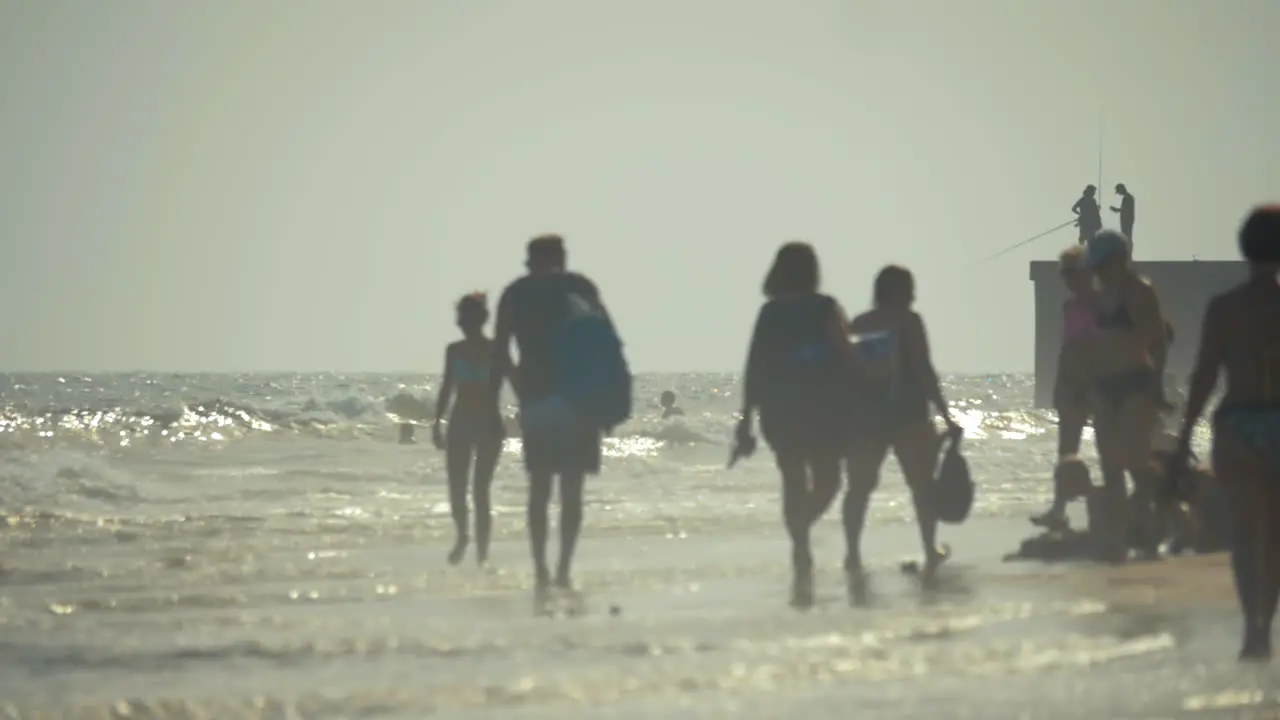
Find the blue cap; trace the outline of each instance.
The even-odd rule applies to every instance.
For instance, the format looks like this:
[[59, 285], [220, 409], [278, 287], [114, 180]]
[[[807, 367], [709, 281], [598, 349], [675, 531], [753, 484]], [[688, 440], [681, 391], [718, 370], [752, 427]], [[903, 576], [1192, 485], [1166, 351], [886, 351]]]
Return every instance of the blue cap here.
[[1089, 269], [1094, 270], [1113, 257], [1120, 255], [1128, 256], [1130, 252], [1130, 244], [1128, 238], [1120, 231], [1109, 229], [1103, 229], [1096, 233], [1087, 243], [1085, 263]]

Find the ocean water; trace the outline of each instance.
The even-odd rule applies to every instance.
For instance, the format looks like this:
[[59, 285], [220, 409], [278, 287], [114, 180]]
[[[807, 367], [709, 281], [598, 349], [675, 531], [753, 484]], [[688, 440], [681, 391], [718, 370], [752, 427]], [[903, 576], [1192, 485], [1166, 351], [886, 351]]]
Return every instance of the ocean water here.
[[[419, 375], [0, 375], [0, 717], [297, 718], [544, 717], [968, 717], [1269, 717], [1277, 697], [1273, 672], [1236, 665], [1237, 619], [1228, 584], [1186, 603], [1122, 602], [1080, 580], [1090, 569], [1000, 562], [1031, 529], [1024, 518], [1047, 504], [1055, 444], [1052, 413], [1031, 408], [1031, 378], [1012, 375], [953, 377], [945, 383], [979, 489], [971, 521], [941, 531], [955, 552], [936, 591], [925, 592], [896, 566], [919, 553], [908, 498], [892, 458], [874, 500], [865, 551], [873, 568], [871, 606], [849, 607], [837, 569], [843, 553], [837, 512], [816, 531], [820, 603], [807, 613], [787, 608], [788, 549], [780, 518], [778, 480], [767, 452], [725, 471], [738, 387], [734, 374], [642, 375], [637, 417], [607, 441], [604, 472], [589, 483], [587, 517], [576, 572], [587, 608], [579, 618], [534, 616], [517, 439], [508, 441], [495, 483], [495, 539], [490, 568], [445, 563], [452, 537], [442, 460], [421, 431], [417, 445], [399, 445], [386, 400], [403, 391], [431, 398], [437, 378]], [[655, 400], [662, 390], [675, 389], [686, 416], [662, 422]]]

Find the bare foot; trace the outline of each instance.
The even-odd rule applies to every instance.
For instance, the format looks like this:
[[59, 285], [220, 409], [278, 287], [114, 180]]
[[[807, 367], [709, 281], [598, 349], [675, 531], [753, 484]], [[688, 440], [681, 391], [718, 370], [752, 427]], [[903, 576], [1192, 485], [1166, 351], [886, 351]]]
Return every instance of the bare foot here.
[[814, 592], [814, 583], [812, 573], [807, 571], [796, 571], [793, 580], [790, 605], [797, 609], [807, 609], [812, 607], [815, 601]]
[[1049, 531], [1064, 532], [1070, 529], [1070, 525], [1065, 513], [1051, 509], [1042, 515], [1030, 517], [1030, 522], [1035, 526], [1044, 528]]
[[937, 571], [949, 558], [951, 554], [951, 549], [949, 545], [942, 544], [928, 553], [921, 571], [920, 576], [923, 583], [930, 584], [936, 579]]
[[466, 555], [469, 539], [465, 536], [459, 536], [453, 548], [448, 555], [448, 562], [452, 565], [458, 565]]
[[850, 604], [854, 606], [864, 606], [868, 604], [869, 592], [869, 574], [861, 567], [846, 569], [846, 584]]
[[557, 573], [554, 582], [554, 586], [557, 590], [566, 591], [570, 591], [574, 590], [572, 581], [567, 572], [562, 572]]
[[1240, 662], [1261, 663], [1269, 663], [1272, 656], [1272, 650], [1269, 630], [1265, 631], [1255, 628], [1246, 632], [1242, 648], [1239, 654]]

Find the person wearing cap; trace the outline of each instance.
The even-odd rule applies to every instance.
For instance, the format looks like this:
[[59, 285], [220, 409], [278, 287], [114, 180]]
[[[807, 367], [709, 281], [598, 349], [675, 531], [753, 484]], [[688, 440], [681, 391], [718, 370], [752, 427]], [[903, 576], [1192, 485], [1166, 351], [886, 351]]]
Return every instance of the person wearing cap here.
[[[1148, 280], [1137, 273], [1131, 263], [1128, 239], [1120, 232], [1108, 229], [1098, 232], [1086, 245], [1086, 264], [1098, 281], [1095, 322], [1098, 331], [1093, 354], [1095, 377], [1094, 427], [1103, 483], [1103, 514], [1100, 553], [1105, 559], [1122, 563], [1128, 556], [1130, 529], [1133, 525], [1141, 552], [1148, 557], [1157, 553], [1160, 535], [1152, 488], [1159, 470], [1151, 465], [1152, 436], [1163, 401], [1161, 375], [1167, 343], [1166, 325], [1157, 293]], [[1127, 500], [1126, 474], [1134, 479], [1133, 503]]]
[[1236, 517], [1232, 556], [1232, 567], [1244, 622], [1240, 660], [1265, 661], [1271, 657], [1271, 627], [1280, 597], [1280, 529], [1274, 526], [1280, 510], [1280, 283], [1280, 204], [1258, 208], [1246, 220], [1239, 234], [1240, 251], [1250, 265], [1250, 277], [1240, 285], [1211, 299], [1205, 312], [1200, 341], [1177, 446], [1167, 474], [1171, 482], [1182, 483], [1190, 467], [1192, 434], [1218, 381], [1220, 371], [1225, 377], [1225, 392], [1213, 417], [1212, 465], [1214, 473], [1229, 496]]
[[1086, 186], [1081, 196], [1072, 207], [1071, 211], [1078, 216], [1076, 223], [1079, 229], [1079, 244], [1085, 244], [1102, 228], [1102, 224], [1099, 205], [1096, 198], [1097, 188], [1091, 184]]
[[1115, 186], [1115, 193], [1121, 197], [1120, 207], [1110, 206], [1111, 211], [1119, 214], [1121, 232], [1128, 238], [1131, 248], [1134, 240], [1133, 229], [1135, 214], [1135, 198], [1128, 190], [1125, 184], [1120, 183]]

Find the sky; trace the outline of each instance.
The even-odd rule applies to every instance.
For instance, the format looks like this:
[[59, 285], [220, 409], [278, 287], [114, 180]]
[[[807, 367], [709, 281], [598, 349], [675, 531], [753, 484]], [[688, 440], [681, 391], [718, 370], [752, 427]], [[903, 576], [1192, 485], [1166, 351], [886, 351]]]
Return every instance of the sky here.
[[1103, 201], [1124, 181], [1137, 198], [1136, 252], [1139, 259], [1233, 259], [1235, 229], [1251, 204], [1280, 198], [1279, 2], [1272, 0], [865, 0], [309, 0], [300, 3], [40, 0], [0, 0], [0, 370], [325, 371], [439, 371], [445, 344], [457, 337], [451, 304], [467, 291], [488, 290], [492, 301], [522, 270], [524, 242], [543, 231], [565, 235], [571, 266], [597, 281], [638, 371], [740, 370], [768, 264], [782, 241], [807, 239], [820, 251], [825, 289], [854, 313], [869, 304], [871, 278], [887, 262], [912, 268], [936, 363], [943, 372], [1026, 371], [1033, 366], [1033, 294], [1026, 263], [1052, 258], [1073, 239], [1070, 228], [991, 261], [981, 259], [1070, 218], [1069, 209], [1086, 183], [1097, 183], [1101, 140]]

